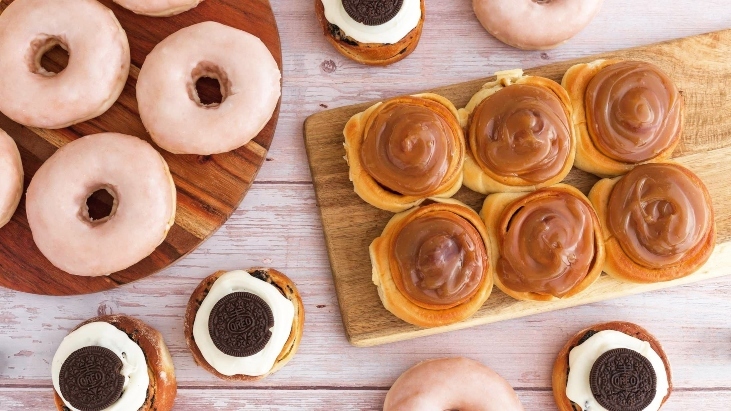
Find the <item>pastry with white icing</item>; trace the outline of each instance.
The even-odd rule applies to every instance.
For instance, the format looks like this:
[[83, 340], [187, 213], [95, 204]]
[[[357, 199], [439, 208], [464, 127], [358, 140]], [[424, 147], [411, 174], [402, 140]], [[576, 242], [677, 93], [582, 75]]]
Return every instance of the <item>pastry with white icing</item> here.
[[172, 409], [177, 390], [175, 374], [171, 356], [160, 333], [140, 320], [121, 315], [110, 315], [90, 319], [81, 324], [64, 338], [53, 357], [51, 368], [56, 408], [61, 411], [168, 411]]
[[425, 0], [315, 0], [316, 13], [326, 38], [339, 53], [360, 63], [371, 65], [387, 65], [397, 62], [409, 55], [416, 47], [420, 38], [425, 15]]
[[658, 411], [667, 400], [672, 390], [671, 373], [669, 362], [659, 342], [643, 328], [629, 322], [612, 322], [593, 326], [578, 333], [565, 345], [554, 364], [553, 375], [553, 387], [554, 397], [560, 411]]
[[218, 272], [203, 280], [192, 294], [186, 311], [185, 328], [186, 340], [196, 362], [208, 371], [222, 379], [236, 381], [248, 381], [262, 379], [283, 367], [295, 354], [302, 336], [304, 320], [304, 308], [295, 284], [283, 274], [273, 269], [252, 269], [247, 271]]

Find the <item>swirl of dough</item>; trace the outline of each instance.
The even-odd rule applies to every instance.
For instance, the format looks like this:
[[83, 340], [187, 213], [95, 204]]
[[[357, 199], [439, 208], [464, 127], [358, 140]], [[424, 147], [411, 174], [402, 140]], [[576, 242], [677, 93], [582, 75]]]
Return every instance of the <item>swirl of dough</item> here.
[[482, 282], [484, 269], [487, 264], [487, 256], [486, 247], [478, 231], [470, 222], [458, 215], [449, 211], [437, 210], [419, 216], [406, 223], [395, 237], [393, 244], [393, 260], [397, 268], [394, 272], [394, 281], [401, 293], [415, 304], [425, 308], [436, 306], [443, 309], [456, 306], [466, 301], [474, 295]]
[[476, 108], [470, 130], [470, 148], [475, 159], [483, 170], [505, 177], [517, 176], [533, 183], [539, 183], [547, 181], [560, 173], [570, 154], [570, 138], [569, 121], [561, 102], [555, 94], [545, 87], [523, 84], [514, 84], [498, 91], [486, 99]]
[[604, 67], [590, 81], [586, 91], [586, 103], [587, 123], [595, 145], [603, 154], [615, 160], [630, 163], [643, 162], [651, 159], [670, 146], [680, 137], [682, 100], [677, 88], [670, 78], [657, 67], [649, 63], [633, 61], [624, 61]]
[[501, 256], [497, 263], [497, 274], [503, 284], [515, 291], [549, 294], [560, 298], [567, 293], [587, 276], [594, 258], [595, 250], [595, 240], [592, 215], [593, 212], [585, 202], [570, 194], [553, 190], [549, 195], [539, 195], [528, 199], [513, 214], [503, 238]]
[[386, 102], [376, 115], [370, 120], [365, 133], [361, 153], [361, 159], [364, 169], [381, 185], [400, 194], [418, 196], [428, 195], [440, 186], [448, 170], [451, 160], [455, 156], [456, 146], [453, 141], [455, 137], [445, 118], [439, 113], [427, 105], [428, 101], [414, 97], [406, 97], [390, 102]]
[[700, 245], [711, 224], [711, 211], [702, 187], [678, 165], [657, 163], [638, 166], [621, 178], [611, 192], [608, 205], [608, 228], [628, 256], [638, 264], [651, 268], [661, 268], [675, 264]]

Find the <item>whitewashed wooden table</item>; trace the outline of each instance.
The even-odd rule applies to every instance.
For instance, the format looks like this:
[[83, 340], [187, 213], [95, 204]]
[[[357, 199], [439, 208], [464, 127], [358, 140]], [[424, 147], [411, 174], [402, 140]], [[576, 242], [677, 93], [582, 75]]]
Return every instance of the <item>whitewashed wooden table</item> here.
[[[122, 313], [141, 318], [162, 332], [172, 353], [179, 385], [176, 410], [380, 410], [386, 391], [401, 372], [417, 362], [428, 358], [459, 355], [481, 360], [506, 378], [516, 389], [527, 410], [555, 410], [549, 380], [554, 356], [569, 337], [584, 326], [611, 320], [629, 320], [645, 326], [662, 341], [673, 367], [674, 392], [663, 410], [731, 411], [731, 277], [420, 339], [367, 349], [351, 347], [345, 340], [302, 139], [302, 126], [306, 116], [322, 110], [487, 76], [500, 69], [527, 67], [731, 27], [731, 5], [725, 0], [606, 0], [601, 12], [585, 31], [559, 49], [543, 52], [521, 52], [503, 45], [485, 33], [473, 15], [470, 0], [427, 0], [427, 17], [420, 45], [408, 59], [387, 68], [372, 68], [358, 65], [340, 56], [324, 41], [314, 14], [314, 0], [272, 0], [282, 38], [284, 61], [284, 87], [282, 109], [274, 143], [267, 162], [240, 208], [220, 231], [180, 263], [147, 279], [99, 294], [64, 298], [29, 295], [0, 288], [0, 410], [53, 410], [50, 362], [60, 340], [78, 323], [97, 314]], [[285, 272], [298, 283], [307, 310], [305, 333], [299, 353], [286, 368], [263, 382], [233, 385], [220, 381], [195, 365], [183, 338], [183, 314], [190, 293], [202, 278], [216, 270], [243, 268], [252, 266], [273, 266]]]

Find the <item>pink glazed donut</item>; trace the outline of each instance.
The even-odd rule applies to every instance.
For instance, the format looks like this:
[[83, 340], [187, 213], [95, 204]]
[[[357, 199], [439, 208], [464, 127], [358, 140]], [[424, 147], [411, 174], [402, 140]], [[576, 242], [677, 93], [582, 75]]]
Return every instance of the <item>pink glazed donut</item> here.
[[[246, 32], [214, 22], [204, 22], [180, 30], [159, 43], [147, 57], [140, 71], [137, 84], [137, 98], [141, 119], [155, 143], [170, 153], [207, 155], [228, 152], [246, 144], [258, 134], [271, 118], [277, 106], [281, 92], [281, 74], [274, 57], [259, 38]], [[223, 99], [220, 104], [202, 105], [196, 89], [196, 82], [203, 77], [214, 78], [220, 82]]]
[[202, 0], [114, 0], [114, 2], [127, 9], [137, 14], [146, 15], [156, 17], [166, 17], [182, 13], [196, 7]]
[[571, 38], [585, 28], [598, 12], [604, 0], [473, 0], [473, 8], [478, 19], [486, 30], [500, 41], [517, 48], [528, 50], [538, 50], [554, 48]]
[[386, 396], [383, 411], [441, 411], [448, 410], [471, 411], [523, 411], [523, 407], [512, 387], [501, 377], [489, 368], [476, 361], [464, 358], [444, 358], [422, 362], [403, 373], [393, 385]]
[[[28, 221], [34, 241], [42, 253], [56, 267], [71, 274], [82, 276], [102, 276], [127, 268], [151, 254], [164, 239], [174, 222], [176, 206], [176, 190], [166, 162], [152, 146], [139, 138], [115, 133], [101, 133], [80, 138], [62, 147], [45, 162], [33, 177], [27, 192], [26, 207]], [[87, 200], [91, 194], [103, 188], [114, 197], [111, 215], [95, 221], [89, 215]]]
[[9, 222], [17, 207], [22, 195], [23, 188], [24, 174], [19, 151], [13, 139], [0, 129], [0, 228]]
[[[111, 10], [94, 0], [14, 0], [0, 16], [0, 111], [15, 122], [28, 126], [51, 129], [62, 128], [99, 116], [112, 106], [121, 93], [127, 79], [130, 65], [130, 51], [126, 34]], [[68, 66], [58, 74], [49, 72], [41, 67], [41, 57], [58, 44], [69, 52]]]

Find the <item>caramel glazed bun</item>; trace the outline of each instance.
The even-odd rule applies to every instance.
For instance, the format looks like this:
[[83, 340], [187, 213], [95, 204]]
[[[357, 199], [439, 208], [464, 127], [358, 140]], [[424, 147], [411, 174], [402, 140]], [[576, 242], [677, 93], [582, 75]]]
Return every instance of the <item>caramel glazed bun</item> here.
[[[142, 407], [137, 411], [167, 411], [172, 410], [177, 391], [177, 385], [173, 362], [170, 354], [161, 334], [156, 330], [140, 320], [122, 315], [106, 315], [90, 319], [78, 325], [72, 332], [86, 325], [97, 322], [104, 322], [110, 324], [126, 334], [136, 344], [140, 347], [147, 363], [147, 373], [149, 377], [149, 384], [146, 399]], [[54, 391], [54, 400], [56, 407], [59, 411], [69, 411], [70, 409], [65, 405], [58, 392]]]
[[434, 202], [394, 215], [378, 238], [372, 242], [369, 249], [372, 266], [372, 278], [384, 307], [397, 317], [411, 324], [422, 327], [432, 327], [450, 324], [469, 318], [484, 304], [492, 290], [493, 280], [489, 273], [489, 240], [484, 226], [478, 215], [471, 208], [453, 199], [430, 199]]
[[575, 131], [570, 122], [572, 115], [571, 103], [568, 94], [558, 83], [545, 78], [534, 76], [524, 76], [521, 69], [496, 72], [496, 80], [486, 84], [472, 97], [467, 106], [459, 111], [461, 124], [467, 129], [467, 156], [464, 163], [464, 185], [474, 191], [484, 194], [496, 192], [518, 192], [531, 191], [561, 182], [569, 172], [573, 164], [576, 147]]
[[660, 406], [666, 402], [672, 391], [672, 376], [669, 361], [658, 340], [645, 329], [635, 324], [627, 322], [610, 322], [595, 325], [579, 332], [569, 340], [559, 353], [554, 365], [552, 375], [552, 386], [555, 401], [559, 411], [585, 411], [582, 406], [573, 402], [568, 398], [566, 393], [569, 374], [569, 357], [571, 350], [581, 345], [599, 332], [608, 330], [617, 331], [629, 336], [648, 343], [652, 351], [657, 354], [664, 366], [668, 386], [667, 393], [662, 400]]
[[420, 204], [427, 198], [447, 198], [453, 196], [462, 186], [462, 167], [465, 157], [465, 145], [462, 129], [457, 118], [457, 110], [449, 100], [436, 94], [426, 93], [412, 96], [396, 97], [374, 105], [363, 112], [356, 114], [347, 122], [343, 132], [344, 136], [345, 158], [349, 166], [349, 176], [354, 185], [354, 190], [363, 200], [377, 208], [393, 212], [401, 212]]
[[204, 279], [193, 292], [188, 303], [185, 318], [184, 332], [187, 344], [196, 363], [217, 377], [224, 380], [244, 382], [260, 380], [274, 373], [283, 367], [294, 357], [302, 339], [305, 317], [304, 306], [300, 295], [294, 283], [284, 274], [274, 269], [266, 268], [257, 268], [245, 270], [254, 278], [272, 286], [294, 306], [294, 313], [291, 330], [281, 351], [277, 357], [272, 368], [267, 372], [261, 375], [255, 376], [241, 374], [225, 375], [215, 369], [204, 357], [194, 337], [194, 323], [200, 307], [216, 281], [227, 272], [219, 271]]
[[530, 193], [500, 193], [487, 196], [480, 214], [486, 226], [490, 241], [492, 262], [490, 273], [499, 289], [510, 296], [519, 300], [549, 301], [568, 298], [586, 289], [600, 277], [605, 257], [602, 229], [598, 218], [588, 199], [576, 188], [562, 183]]
[[714, 249], [716, 240], [716, 227], [711, 197], [704, 183], [693, 172], [677, 163], [667, 161], [640, 165], [622, 177], [599, 180], [588, 195], [597, 212], [604, 230], [607, 255], [604, 268], [605, 273], [621, 280], [642, 283], [650, 283], [677, 279], [691, 274], [700, 268], [710, 257]]
[[[391, 0], [381, 1], [382, 8], [373, 7], [373, 1], [341, 0], [314, 0], [316, 13], [325, 37], [342, 55], [362, 64], [384, 66], [400, 61], [413, 52], [417, 45], [421, 36], [425, 13], [425, 0]], [[342, 25], [357, 30], [360, 35], [350, 32], [347, 27], [342, 27], [334, 22], [329, 21], [327, 15], [331, 17]], [[399, 33], [402, 27], [412, 28], [406, 34]], [[374, 16], [363, 8], [377, 10]], [[325, 2], [332, 11], [326, 10]], [[349, 14], [348, 10], [353, 11], [353, 17]], [[415, 24], [408, 24], [411, 20]]]
[[684, 99], [671, 79], [656, 66], [646, 62], [610, 59], [572, 66], [564, 75], [561, 85], [568, 91], [573, 109], [572, 120], [577, 133], [576, 167], [602, 177], [618, 176], [627, 172], [639, 163], [663, 161], [670, 158], [681, 137], [684, 118]]

